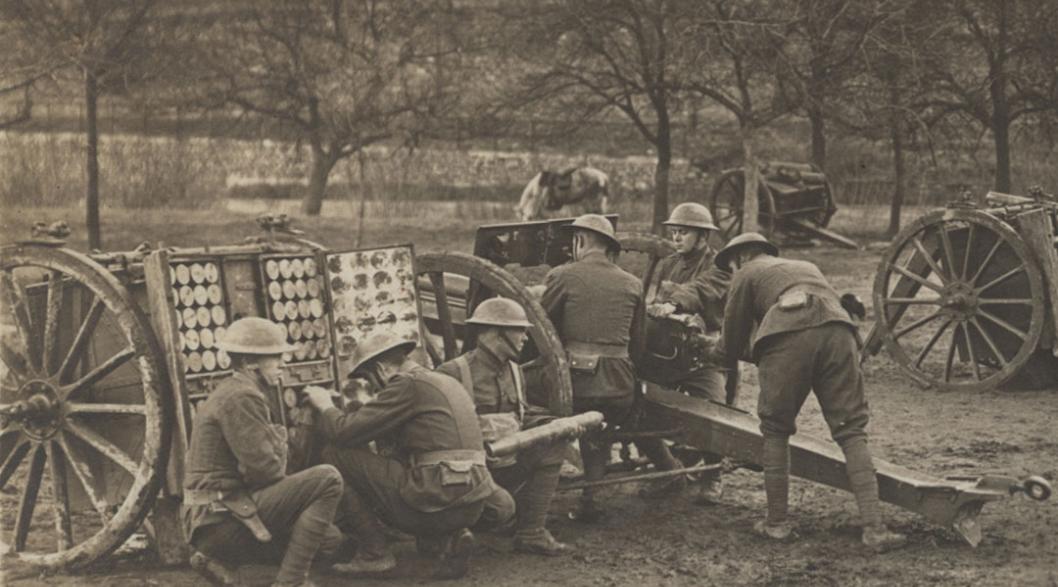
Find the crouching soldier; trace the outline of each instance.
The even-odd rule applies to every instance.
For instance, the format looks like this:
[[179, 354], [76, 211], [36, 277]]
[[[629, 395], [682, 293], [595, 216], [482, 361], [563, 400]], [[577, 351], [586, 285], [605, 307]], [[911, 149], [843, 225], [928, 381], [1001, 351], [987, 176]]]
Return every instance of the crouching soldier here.
[[789, 479], [789, 436], [796, 432], [795, 420], [810, 390], [815, 393], [832, 436], [844, 453], [850, 488], [855, 497], [863, 526], [862, 543], [875, 550], [884, 550], [902, 545], [906, 537], [887, 530], [882, 519], [876, 474], [868, 445], [866, 428], [869, 415], [859, 363], [859, 334], [833, 289], [814, 263], [778, 258], [778, 248], [758, 233], [745, 233], [731, 240], [716, 256], [717, 265], [726, 269], [733, 263], [735, 271], [725, 310], [721, 348], [730, 357], [746, 357], [757, 364], [760, 384], [758, 412], [763, 440], [762, 460], [768, 516], [754, 527], [759, 534], [778, 540], [792, 536], [792, 524], [787, 520]]
[[[494, 482], [487, 468], [483, 443], [473, 403], [457, 380], [425, 369], [407, 357], [417, 344], [386, 331], [377, 331], [361, 341], [354, 354], [353, 375], [368, 379], [376, 389], [382, 389], [372, 400], [353, 412], [344, 413], [333, 405], [330, 390], [310, 386], [305, 389], [308, 401], [321, 415], [318, 426], [329, 445], [323, 449], [324, 460], [336, 464], [347, 484], [342, 511], [356, 531], [359, 547], [355, 558], [347, 564], [334, 566], [336, 571], [352, 574], [378, 574], [392, 569], [397, 562], [386, 546], [381, 520], [418, 538], [443, 538], [444, 544], [437, 578], [459, 578], [466, 574], [475, 539], [468, 528], [479, 520], [487, 502], [497, 504], [499, 524], [514, 516], [514, 499]], [[367, 444], [373, 439], [394, 444], [398, 458], [388, 458], [371, 451]]]
[[310, 566], [317, 552], [334, 553], [343, 538], [332, 522], [344, 488], [339, 472], [331, 465], [314, 466], [292, 475], [285, 475], [287, 459], [287, 433], [273, 411], [270, 390], [276, 385], [283, 353], [294, 349], [286, 343], [286, 329], [265, 319], [252, 317], [235, 321], [217, 346], [231, 356], [234, 374], [216, 387], [197, 411], [187, 459], [182, 512], [186, 535], [195, 552], [191, 565], [213, 582], [232, 583], [236, 579], [232, 571], [213, 558], [228, 563], [282, 559], [274, 585], [307, 585]]
[[[492, 298], [481, 303], [465, 323], [477, 327], [476, 347], [469, 352], [439, 366], [436, 370], [460, 380], [475, 404], [485, 441], [489, 442], [517, 432], [527, 424], [523, 374], [516, 360], [528, 337], [529, 324], [524, 308], [510, 299]], [[546, 518], [559, 481], [559, 474], [566, 448], [565, 442], [523, 451], [515, 458], [489, 460], [489, 468], [498, 483], [513, 493], [517, 504], [517, 516], [514, 550], [553, 556], [569, 551], [571, 547], [556, 540], [545, 527]], [[486, 505], [485, 517], [496, 517], [493, 508]]]

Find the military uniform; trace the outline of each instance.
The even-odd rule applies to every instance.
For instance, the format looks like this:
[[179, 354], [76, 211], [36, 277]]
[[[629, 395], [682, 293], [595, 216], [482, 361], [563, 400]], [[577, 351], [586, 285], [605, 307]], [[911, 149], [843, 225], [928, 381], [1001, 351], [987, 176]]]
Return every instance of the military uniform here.
[[[392, 378], [373, 400], [354, 412], [346, 413], [332, 407], [323, 411], [319, 422], [321, 433], [332, 443], [324, 451], [324, 458], [338, 467], [352, 492], [347, 492], [347, 499], [363, 498], [372, 510], [392, 525], [415, 536], [442, 536], [473, 525], [481, 516], [486, 500], [507, 505], [502, 509], [501, 522], [514, 514], [514, 503], [509, 494], [495, 484], [486, 467], [482, 438], [473, 404], [457, 380], [417, 367]], [[390, 442], [396, 447], [396, 458], [388, 458], [374, 453], [366, 446], [372, 439]], [[374, 546], [385, 542], [377, 525], [361, 523], [357, 531], [374, 535], [361, 537]]]
[[[548, 510], [559, 480], [559, 473], [566, 449], [565, 442], [519, 452], [514, 462], [493, 464], [490, 469], [497, 482], [515, 496], [517, 507], [516, 537], [536, 537], [543, 534]], [[524, 425], [523, 377], [519, 364], [503, 359], [486, 346], [480, 345], [475, 349], [456, 359], [440, 365], [437, 371], [458, 379], [472, 396], [478, 415], [503, 414], [515, 414]], [[488, 504], [484, 516], [494, 523], [497, 513]]]
[[[208, 556], [227, 561], [273, 560], [283, 557], [276, 583], [299, 583], [304, 580], [317, 550], [324, 554], [332, 554], [342, 542], [341, 533], [331, 524], [342, 493], [342, 481], [337, 469], [328, 465], [315, 466], [286, 477], [287, 447], [286, 430], [274, 418], [265, 395], [268, 385], [257, 373], [237, 371], [232, 377], [221, 382], [198, 409], [188, 453], [184, 483], [183, 519], [185, 534], [193, 547]], [[270, 542], [263, 542], [269, 533], [274, 536]]]

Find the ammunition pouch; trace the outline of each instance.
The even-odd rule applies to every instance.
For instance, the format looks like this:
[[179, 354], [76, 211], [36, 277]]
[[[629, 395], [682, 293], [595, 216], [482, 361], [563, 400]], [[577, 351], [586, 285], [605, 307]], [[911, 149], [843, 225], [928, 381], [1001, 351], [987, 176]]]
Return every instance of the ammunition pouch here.
[[183, 501], [185, 505], [204, 505], [209, 507], [209, 511], [215, 513], [228, 512], [238, 521], [247, 527], [259, 542], [268, 542], [272, 541], [272, 535], [259, 517], [257, 507], [251, 496], [242, 490], [230, 491], [226, 493], [218, 490], [185, 490]]
[[591, 375], [597, 373], [599, 358], [604, 357], [623, 359], [630, 358], [626, 345], [594, 343], [577, 341], [568, 341], [565, 345], [571, 372]]

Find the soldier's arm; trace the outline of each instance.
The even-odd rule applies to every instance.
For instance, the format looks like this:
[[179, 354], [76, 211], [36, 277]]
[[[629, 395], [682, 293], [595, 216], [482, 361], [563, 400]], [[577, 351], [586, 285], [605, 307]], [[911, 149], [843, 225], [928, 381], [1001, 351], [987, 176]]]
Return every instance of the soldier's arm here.
[[227, 442], [239, 464], [239, 470], [243, 475], [245, 484], [251, 487], [259, 487], [269, 485], [283, 478], [285, 474], [286, 450], [286, 439], [276, 432], [269, 418], [269, 412], [265, 398], [257, 395], [240, 394], [234, 396], [225, 403], [220, 419], [221, 429]]
[[634, 312], [629, 334], [630, 335], [629, 354], [633, 364], [638, 366], [645, 352], [646, 340], [646, 312], [644, 300], [641, 296], [638, 301]]
[[563, 307], [567, 296], [566, 287], [564, 281], [556, 271], [552, 270], [546, 275], [545, 282], [545, 289], [540, 300], [541, 305], [548, 315], [552, 322], [556, 325], [560, 324], [562, 316]]
[[744, 271], [736, 275], [727, 294], [727, 301], [725, 307], [721, 341], [718, 351], [726, 364], [737, 364], [737, 360], [743, 355], [748, 346], [755, 318], [752, 309], [752, 294]]
[[706, 305], [711, 303], [718, 304], [722, 303], [730, 285], [731, 275], [727, 272], [711, 264], [709, 268], [700, 272], [690, 282], [675, 285], [670, 294], [670, 301], [676, 305], [681, 311], [688, 313], [700, 313], [705, 309]]
[[334, 406], [321, 412], [320, 428], [325, 438], [338, 446], [347, 447], [359, 446], [384, 436], [404, 423], [414, 415], [415, 398], [410, 378], [399, 377], [388, 384], [373, 400], [354, 412], [344, 413]]

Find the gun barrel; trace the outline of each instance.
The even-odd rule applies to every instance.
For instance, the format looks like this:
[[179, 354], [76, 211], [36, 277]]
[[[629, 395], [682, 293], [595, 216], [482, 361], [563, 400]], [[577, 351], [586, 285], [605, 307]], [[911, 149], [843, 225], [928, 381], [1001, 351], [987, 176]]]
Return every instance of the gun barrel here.
[[538, 427], [527, 429], [485, 445], [485, 450], [490, 457], [500, 458], [514, 454], [536, 446], [575, 439], [580, 437], [589, 431], [601, 428], [605, 420], [600, 412], [590, 411], [575, 416], [557, 419]]

